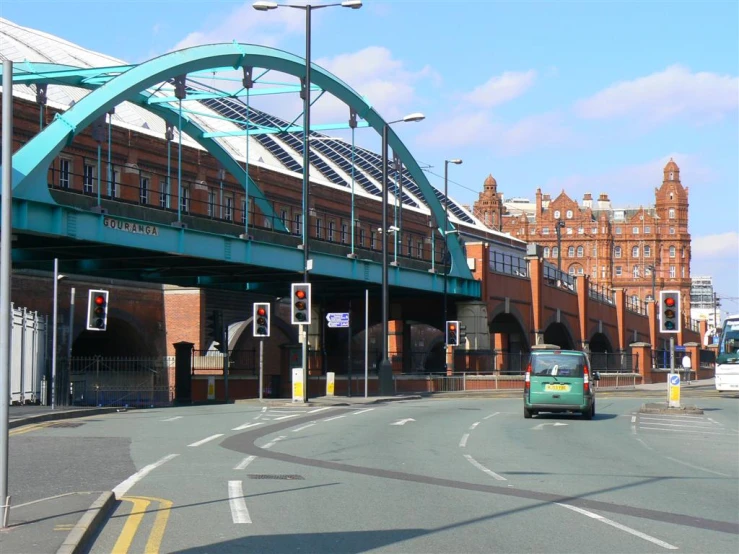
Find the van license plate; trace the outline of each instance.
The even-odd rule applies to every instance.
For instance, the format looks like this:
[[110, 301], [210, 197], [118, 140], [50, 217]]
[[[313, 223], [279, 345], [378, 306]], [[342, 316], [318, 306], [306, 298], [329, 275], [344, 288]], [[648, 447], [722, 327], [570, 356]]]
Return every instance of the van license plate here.
[[570, 390], [570, 386], [569, 385], [559, 384], [546, 384], [545, 387], [545, 391], [555, 391], [566, 392]]

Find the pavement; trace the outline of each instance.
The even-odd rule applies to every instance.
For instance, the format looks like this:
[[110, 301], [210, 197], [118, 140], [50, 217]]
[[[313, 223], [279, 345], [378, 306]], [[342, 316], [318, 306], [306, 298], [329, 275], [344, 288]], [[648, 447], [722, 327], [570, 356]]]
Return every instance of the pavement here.
[[[0, 529], [0, 551], [4, 554], [75, 554], [84, 552], [90, 539], [96, 534], [116, 505], [117, 500], [111, 491], [84, 491], [65, 494], [20, 505], [12, 505], [7, 528]], [[239, 400], [235, 403], [257, 403], [265, 405], [294, 406], [341, 406], [368, 405], [399, 401], [407, 401], [430, 397], [439, 398], [456, 398], [505, 397], [520, 396], [522, 390], [516, 389], [494, 391], [477, 391], [412, 394], [389, 396], [325, 396], [312, 398], [306, 403], [294, 402], [284, 399], [257, 399]], [[53, 410], [47, 406], [11, 406], [9, 410], [9, 429], [52, 421], [110, 413], [121, 410], [114, 408], [58, 407]], [[626, 388], [599, 387], [598, 391], [622, 391], [628, 394], [639, 390], [643, 394], [656, 393], [662, 391], [666, 394], [667, 388], [666, 382]], [[709, 390], [713, 388], [713, 379], [682, 383], [682, 390]]]

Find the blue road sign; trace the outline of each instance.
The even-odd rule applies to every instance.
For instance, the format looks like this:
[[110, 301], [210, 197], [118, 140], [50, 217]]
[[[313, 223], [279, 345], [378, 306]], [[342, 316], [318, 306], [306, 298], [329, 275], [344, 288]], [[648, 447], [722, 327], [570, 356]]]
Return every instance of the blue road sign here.
[[678, 374], [674, 374], [670, 376], [670, 384], [674, 386], [679, 386], [680, 384], [680, 377]]
[[348, 328], [350, 323], [349, 313], [327, 313], [326, 318], [329, 328]]

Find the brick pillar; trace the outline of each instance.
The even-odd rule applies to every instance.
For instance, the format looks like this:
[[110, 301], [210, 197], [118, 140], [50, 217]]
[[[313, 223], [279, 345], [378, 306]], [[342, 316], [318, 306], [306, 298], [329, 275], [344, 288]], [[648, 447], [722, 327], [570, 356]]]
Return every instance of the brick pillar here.
[[506, 360], [504, 352], [507, 352], [509, 344], [509, 334], [494, 333], [494, 348], [495, 354], [494, 367], [498, 373], [508, 369], [508, 367], [504, 367]]
[[630, 344], [632, 358], [632, 367], [637, 368], [638, 373], [642, 376], [642, 384], [647, 384], [652, 382], [652, 360], [651, 355], [652, 349], [649, 343], [640, 342]]
[[587, 333], [588, 315], [588, 306], [590, 279], [588, 275], [576, 276], [576, 287], [578, 298], [578, 313], [581, 347], [583, 351], [588, 352], [589, 350], [589, 342]]
[[531, 290], [534, 343], [535, 345], [544, 343], [544, 332], [542, 328], [543, 322], [543, 307], [542, 298], [543, 276], [543, 260], [537, 256], [525, 256], [528, 263], [529, 274]]
[[403, 343], [403, 329], [404, 325], [402, 320], [390, 320], [388, 323], [388, 351], [394, 375], [402, 373]]
[[701, 347], [705, 346], [705, 339], [708, 329], [708, 321], [705, 319], [701, 319], [699, 322], [699, 335], [700, 333], [699, 342]]
[[624, 351], [626, 347], [625, 311], [626, 307], [625, 299], [626, 300], [625, 292], [623, 288], [615, 288], [615, 297], [617, 321], [617, 334], [620, 351]]
[[647, 307], [648, 317], [649, 334], [651, 346], [653, 350], [657, 350], [658, 330], [658, 323], [657, 316], [656, 303], [657, 302], [653, 301], [648, 303]]

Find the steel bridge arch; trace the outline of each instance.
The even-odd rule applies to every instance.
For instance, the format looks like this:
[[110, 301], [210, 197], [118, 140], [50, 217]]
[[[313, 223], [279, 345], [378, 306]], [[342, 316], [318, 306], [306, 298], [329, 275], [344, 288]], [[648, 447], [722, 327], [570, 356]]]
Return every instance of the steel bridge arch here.
[[[135, 66], [116, 76], [86, 96], [61, 115], [13, 155], [12, 187], [14, 196], [53, 204], [45, 178], [41, 178], [40, 172], [46, 173], [51, 162], [72, 139], [99, 117], [123, 101], [134, 101], [139, 92], [176, 76], [207, 69], [257, 67], [278, 71], [300, 78], [305, 75], [305, 60], [288, 52], [268, 47], [234, 42], [193, 47], [169, 53]], [[403, 162], [418, 186], [436, 222], [446, 221], [442, 207], [425, 175], [414, 158], [390, 126], [364, 98], [337, 77], [319, 66], [311, 65], [311, 83], [332, 94], [351, 108], [380, 135], [387, 124], [388, 144]], [[448, 221], [447, 227], [439, 230], [447, 238], [452, 267], [449, 276], [471, 279], [472, 275], [467, 265], [464, 253], [456, 235], [448, 232], [454, 228]], [[237, 163], [223, 149], [220, 153], [213, 146], [215, 142], [209, 139], [203, 146], [220, 161], [226, 161], [227, 168]]]

